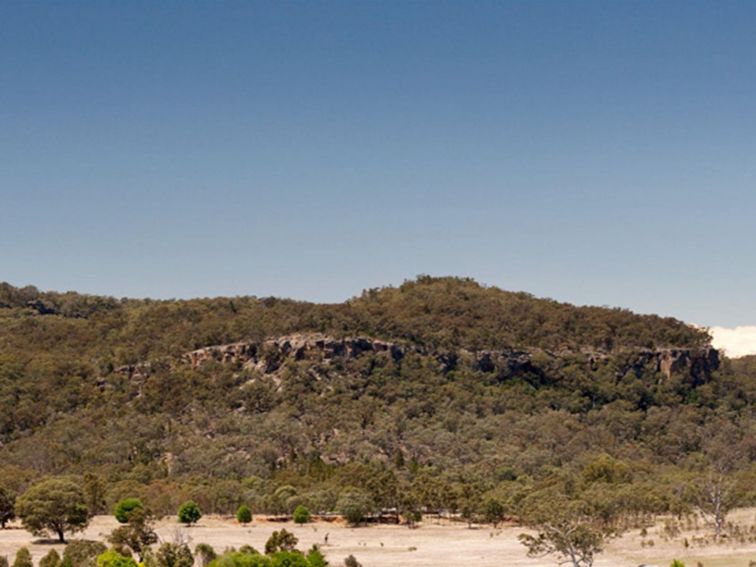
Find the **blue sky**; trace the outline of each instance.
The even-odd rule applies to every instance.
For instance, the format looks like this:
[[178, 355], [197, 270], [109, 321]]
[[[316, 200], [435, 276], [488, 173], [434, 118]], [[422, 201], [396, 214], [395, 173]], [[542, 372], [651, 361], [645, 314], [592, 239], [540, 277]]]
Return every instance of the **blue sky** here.
[[0, 2], [0, 281], [123, 296], [181, 297], [238, 294], [273, 295], [337, 302], [370, 287], [396, 283], [421, 273], [471, 276], [485, 283], [580, 304], [616, 305], [675, 316], [698, 324], [732, 326], [756, 323], [756, 222], [756, 4], [752, 2], [412, 2]]

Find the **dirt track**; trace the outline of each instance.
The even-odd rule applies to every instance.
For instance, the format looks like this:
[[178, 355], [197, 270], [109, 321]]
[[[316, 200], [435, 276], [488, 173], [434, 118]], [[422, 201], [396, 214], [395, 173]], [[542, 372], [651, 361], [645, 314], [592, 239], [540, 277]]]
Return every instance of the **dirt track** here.
[[[182, 529], [173, 519], [159, 522], [158, 532], [162, 540], [171, 541], [178, 535], [189, 539], [192, 548], [198, 543], [209, 543], [218, 551], [230, 546], [251, 545], [261, 551], [272, 531], [285, 527], [296, 534], [303, 550], [314, 543], [320, 544], [331, 565], [338, 566], [347, 555], [354, 554], [365, 567], [410, 567], [414, 566], [455, 567], [472, 564], [478, 567], [518, 567], [553, 566], [557, 563], [549, 558], [529, 559], [516, 537], [524, 530], [515, 526], [496, 530], [486, 526], [469, 530], [465, 526], [427, 523], [416, 529], [399, 526], [378, 526], [362, 528], [351, 528], [337, 524], [320, 522], [303, 526], [257, 520], [245, 528], [232, 521], [219, 518], [203, 518], [198, 526]], [[656, 529], [650, 529], [647, 539], [654, 539], [654, 546], [641, 548], [639, 533], [635, 531], [612, 543], [596, 562], [596, 567], [635, 567], [644, 563], [667, 567], [674, 558], [684, 560], [687, 567], [695, 567], [698, 560], [706, 567], [748, 567], [750, 561], [756, 561], [756, 544], [739, 545], [722, 545], [685, 549], [680, 538], [672, 542], [663, 541]], [[0, 555], [7, 555], [11, 560], [17, 549], [23, 545], [29, 546], [36, 563], [52, 546], [60, 550], [61, 546], [37, 541], [26, 531], [16, 528], [0, 531]], [[112, 517], [97, 517], [80, 537], [102, 540], [117, 524]], [[740, 510], [736, 517], [743, 524], [752, 525], [756, 516], [756, 509]], [[325, 546], [326, 533], [329, 541]]]

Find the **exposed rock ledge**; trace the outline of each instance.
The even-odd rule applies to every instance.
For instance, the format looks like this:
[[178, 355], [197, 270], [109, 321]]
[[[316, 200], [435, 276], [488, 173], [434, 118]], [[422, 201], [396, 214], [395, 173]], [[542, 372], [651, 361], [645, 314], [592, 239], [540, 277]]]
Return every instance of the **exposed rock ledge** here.
[[253, 366], [266, 372], [273, 372], [285, 358], [301, 360], [314, 355], [327, 360], [338, 358], [353, 359], [364, 353], [387, 353], [396, 361], [402, 360], [407, 349], [395, 343], [365, 338], [353, 338], [337, 339], [320, 334], [297, 334], [267, 340], [261, 343], [245, 341], [223, 345], [217, 345], [201, 348], [183, 355], [182, 360], [190, 364], [194, 370], [208, 361], [243, 363], [246, 367]]
[[[639, 376], [645, 373], [659, 373], [668, 378], [674, 375], [685, 375], [694, 386], [707, 382], [720, 363], [718, 350], [711, 348], [689, 349], [674, 348], [654, 350], [642, 349], [627, 350], [616, 353], [590, 351], [574, 352], [552, 352], [537, 350], [510, 349], [477, 351], [441, 352], [363, 337], [345, 338], [339, 339], [320, 334], [296, 334], [266, 340], [261, 342], [247, 341], [205, 347], [184, 354], [180, 360], [195, 369], [210, 361], [239, 364], [246, 368], [254, 368], [264, 373], [273, 373], [288, 359], [298, 360], [313, 359], [328, 361], [338, 358], [353, 359], [367, 353], [383, 353], [399, 363], [409, 352], [434, 357], [443, 372], [454, 370], [463, 361], [472, 365], [473, 369], [486, 373], [495, 373], [501, 378], [525, 374], [544, 375], [550, 360], [566, 357], [578, 357], [585, 360], [594, 371], [615, 361], [618, 378], [632, 372]], [[148, 375], [154, 366], [149, 364], [120, 367], [116, 371], [141, 380]]]

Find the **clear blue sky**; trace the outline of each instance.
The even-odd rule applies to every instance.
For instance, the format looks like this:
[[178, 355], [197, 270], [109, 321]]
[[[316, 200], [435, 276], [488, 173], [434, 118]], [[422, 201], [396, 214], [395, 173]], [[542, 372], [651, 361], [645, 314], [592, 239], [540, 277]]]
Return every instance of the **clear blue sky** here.
[[366, 288], [398, 282], [420, 273], [468, 275], [489, 284], [577, 303], [618, 305], [710, 325], [756, 324], [756, 2], [637, 2], [363, 2], [24, 2], [0, 2], [0, 280], [52, 289], [130, 296], [179, 297], [237, 294], [275, 295], [322, 301], [344, 300]]

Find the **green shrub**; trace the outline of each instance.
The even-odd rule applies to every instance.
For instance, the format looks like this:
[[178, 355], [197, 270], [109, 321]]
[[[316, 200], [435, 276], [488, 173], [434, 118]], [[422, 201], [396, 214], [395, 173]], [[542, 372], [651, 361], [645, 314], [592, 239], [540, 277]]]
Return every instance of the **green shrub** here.
[[210, 563], [207, 567], [272, 567], [272, 560], [268, 557], [259, 554], [245, 553], [238, 551], [231, 551], [224, 554]]
[[240, 553], [258, 555], [260, 554], [259, 551], [252, 546], [248, 544], [246, 544], [241, 546], [238, 550]]
[[284, 529], [278, 531], [274, 531], [265, 544], [265, 552], [267, 556], [280, 551], [292, 551], [295, 549], [299, 539], [293, 534]]
[[422, 521], [422, 513], [418, 510], [410, 510], [405, 512], [404, 512], [403, 516], [408, 526], [415, 527], [418, 522]]
[[22, 547], [17, 551], [14, 562], [12, 567], [33, 567], [33, 563], [31, 555], [27, 547]]
[[210, 563], [218, 557], [214, 549], [211, 545], [203, 543], [199, 543], [195, 548], [195, 557], [198, 558], [201, 567], [206, 567]]
[[297, 551], [281, 551], [274, 553], [271, 557], [271, 567], [310, 567], [307, 560], [304, 555]]
[[154, 529], [151, 516], [143, 507], [136, 507], [124, 515], [128, 518], [127, 523], [113, 530], [108, 538], [112, 546], [119, 551], [123, 548], [127, 548], [136, 554], [140, 558], [140, 562], [144, 557], [144, 551], [158, 541], [158, 537]]
[[685, 567], [685, 563], [681, 561], [676, 559], [671, 562], [670, 567]]
[[317, 545], [313, 545], [306, 557], [309, 567], [327, 567], [328, 563], [324, 556]]
[[114, 515], [118, 522], [123, 524], [127, 523], [132, 512], [137, 509], [143, 510], [144, 508], [142, 502], [137, 498], [127, 498], [119, 501], [114, 510]]
[[247, 524], [251, 522], [253, 518], [251, 509], [245, 504], [243, 504], [238, 507], [236, 514], [237, 521], [241, 524]]
[[130, 557], [125, 556], [112, 549], [106, 551], [97, 557], [97, 567], [138, 567], [136, 562]]
[[484, 503], [483, 510], [484, 519], [487, 523], [491, 523], [495, 528], [505, 519], [505, 511], [504, 507], [500, 501], [494, 498], [490, 498]]
[[76, 540], [69, 543], [64, 550], [63, 557], [63, 566], [70, 565], [76, 567], [93, 567], [96, 565], [97, 557], [106, 551], [107, 547], [101, 542], [89, 540]]
[[188, 525], [195, 524], [203, 516], [197, 503], [193, 501], [187, 501], [181, 505], [178, 511], [178, 518], [181, 523]]
[[302, 505], [298, 505], [293, 513], [293, 519], [295, 523], [300, 524], [310, 523], [310, 512], [306, 507]]
[[158, 549], [156, 555], [157, 563], [159, 567], [193, 567], [194, 561], [193, 555], [186, 544], [164, 543]]
[[342, 492], [337, 503], [337, 509], [350, 525], [358, 525], [363, 521], [366, 515], [372, 512], [374, 505], [370, 495], [361, 490], [347, 486]]
[[59, 567], [61, 561], [61, 557], [55, 549], [52, 549], [40, 560], [39, 567]]

